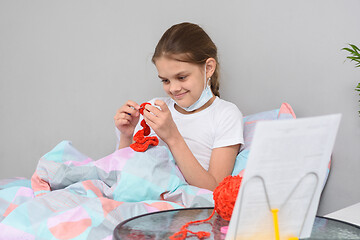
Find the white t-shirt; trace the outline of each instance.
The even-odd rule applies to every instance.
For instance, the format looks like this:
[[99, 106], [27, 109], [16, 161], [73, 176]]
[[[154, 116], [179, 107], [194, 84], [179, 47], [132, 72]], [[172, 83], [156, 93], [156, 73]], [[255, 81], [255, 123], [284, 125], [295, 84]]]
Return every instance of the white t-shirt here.
[[[243, 133], [243, 118], [242, 114], [236, 105], [216, 97], [213, 103], [208, 107], [202, 111], [191, 114], [183, 114], [177, 111], [174, 107], [174, 101], [168, 97], [166, 98], [156, 98], [149, 101], [153, 106], [155, 100], [158, 99], [164, 101], [167, 105], [170, 111], [180, 133], [191, 151], [204, 169], [208, 171], [212, 149], [239, 144], [244, 144]], [[135, 133], [142, 128], [139, 124], [143, 118], [141, 116], [138, 124], [135, 129]], [[159, 138], [159, 146], [167, 146], [166, 143]], [[117, 139], [118, 143], [120, 139], [120, 132], [116, 127]], [[156, 136], [156, 134], [151, 128], [151, 132], [149, 136]]]

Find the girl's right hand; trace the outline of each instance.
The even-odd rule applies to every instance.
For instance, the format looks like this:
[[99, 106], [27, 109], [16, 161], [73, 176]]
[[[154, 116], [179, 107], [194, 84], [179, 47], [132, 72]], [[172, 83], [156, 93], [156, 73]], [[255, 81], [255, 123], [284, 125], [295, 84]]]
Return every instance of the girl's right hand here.
[[139, 111], [140, 107], [136, 102], [129, 100], [119, 109], [114, 117], [115, 125], [122, 135], [128, 137], [128, 138], [132, 138], [134, 133], [135, 128], [139, 120], [140, 115]]

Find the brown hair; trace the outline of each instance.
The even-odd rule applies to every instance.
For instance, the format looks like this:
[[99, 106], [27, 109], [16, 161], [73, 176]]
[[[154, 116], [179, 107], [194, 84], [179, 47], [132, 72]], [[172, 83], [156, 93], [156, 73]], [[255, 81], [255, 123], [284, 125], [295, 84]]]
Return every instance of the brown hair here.
[[165, 32], [159, 41], [156, 47], [151, 61], [155, 64], [156, 59], [163, 56], [180, 61], [198, 64], [204, 64], [208, 58], [213, 58], [217, 61], [216, 68], [210, 80], [212, 93], [216, 96], [220, 96], [219, 91], [219, 73], [217, 53], [217, 48], [216, 46], [206, 32], [199, 26], [195, 24], [185, 22], [174, 25]]

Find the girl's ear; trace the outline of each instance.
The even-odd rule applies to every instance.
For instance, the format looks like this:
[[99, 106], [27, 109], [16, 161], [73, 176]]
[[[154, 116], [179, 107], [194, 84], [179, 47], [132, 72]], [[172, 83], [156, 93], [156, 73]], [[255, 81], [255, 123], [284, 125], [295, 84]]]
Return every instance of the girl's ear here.
[[216, 68], [217, 63], [215, 59], [213, 58], [208, 58], [205, 63], [206, 67], [206, 79], [210, 78], [213, 74]]

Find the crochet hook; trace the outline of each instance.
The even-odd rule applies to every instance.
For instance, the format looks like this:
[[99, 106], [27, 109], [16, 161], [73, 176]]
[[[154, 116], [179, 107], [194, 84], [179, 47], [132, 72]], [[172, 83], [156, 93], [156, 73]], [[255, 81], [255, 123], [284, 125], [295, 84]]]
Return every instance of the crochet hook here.
[[[142, 109], [146, 109], [145, 108], [144, 106], [140, 106], [139, 111]], [[132, 114], [128, 113], [126, 114], [130, 115]], [[132, 108], [135, 110], [135, 108], [131, 107]]]

